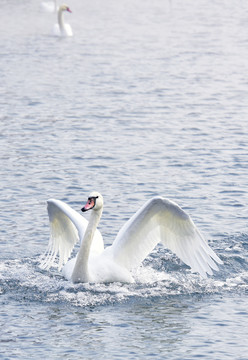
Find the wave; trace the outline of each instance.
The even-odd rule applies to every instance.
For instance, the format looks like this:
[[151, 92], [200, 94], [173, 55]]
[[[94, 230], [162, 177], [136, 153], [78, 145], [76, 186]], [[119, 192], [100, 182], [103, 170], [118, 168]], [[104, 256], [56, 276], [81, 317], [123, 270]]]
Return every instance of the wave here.
[[10, 299], [55, 303], [68, 303], [72, 305], [84, 307], [117, 303], [139, 298], [169, 297], [191, 295], [219, 294], [227, 292], [248, 292], [248, 238], [246, 234], [241, 234], [237, 236], [222, 237], [221, 241], [222, 253], [218, 251], [224, 263], [220, 267], [220, 271], [216, 272], [214, 276], [207, 279], [201, 279], [199, 275], [191, 273], [188, 267], [180, 262], [177, 257], [163, 249], [158, 248], [149, 256], [141, 267], [133, 274], [136, 282], [132, 284], [111, 283], [107, 284], [73, 284], [65, 280], [60, 273], [54, 270], [45, 271], [40, 269], [38, 257], [19, 260], [7, 260], [0, 263], [0, 295], [6, 299]]

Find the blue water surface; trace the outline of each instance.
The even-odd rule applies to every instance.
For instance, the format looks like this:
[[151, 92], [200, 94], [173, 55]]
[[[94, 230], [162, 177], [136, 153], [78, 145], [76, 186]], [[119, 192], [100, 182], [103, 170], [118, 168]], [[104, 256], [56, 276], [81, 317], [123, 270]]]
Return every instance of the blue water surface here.
[[[100, 1], [70, 0], [71, 14], [65, 14], [66, 22], [70, 23], [74, 34], [71, 38], [55, 38], [51, 32], [56, 19], [55, 14], [43, 12], [39, 1], [2, 0], [0, 30], [1, 53], [0, 60], [0, 156], [1, 160], [0, 175], [1, 204], [0, 225], [0, 359], [196, 359], [248, 359], [248, 242], [247, 213], [248, 191], [248, 4], [241, 0], [235, 2], [223, 1], [108, 0]], [[135, 284], [70, 284], [54, 269], [47, 271], [39, 269], [39, 260], [46, 248], [49, 237], [49, 226], [45, 200], [52, 197], [64, 201], [79, 211], [91, 190], [99, 191], [104, 195], [105, 208], [99, 228], [107, 245], [111, 244], [121, 226], [152, 196], [161, 195], [175, 201], [188, 212], [210, 245], [223, 261], [219, 271], [206, 280], [193, 273], [172, 253], [158, 245], [135, 273]]]

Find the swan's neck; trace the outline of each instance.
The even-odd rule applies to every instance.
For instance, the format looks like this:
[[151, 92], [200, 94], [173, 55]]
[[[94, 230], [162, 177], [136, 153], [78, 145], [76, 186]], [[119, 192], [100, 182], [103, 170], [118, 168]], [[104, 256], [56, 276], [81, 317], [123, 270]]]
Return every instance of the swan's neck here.
[[61, 32], [64, 31], [64, 17], [63, 10], [59, 9], [58, 14], [58, 22]]
[[76, 261], [73, 271], [71, 279], [73, 283], [84, 282], [89, 282], [90, 280], [89, 270], [88, 267], [88, 263], [90, 251], [91, 246], [94, 235], [102, 214], [102, 209], [98, 210], [99, 211], [93, 210], [91, 213], [90, 219], [86, 230], [84, 235]]

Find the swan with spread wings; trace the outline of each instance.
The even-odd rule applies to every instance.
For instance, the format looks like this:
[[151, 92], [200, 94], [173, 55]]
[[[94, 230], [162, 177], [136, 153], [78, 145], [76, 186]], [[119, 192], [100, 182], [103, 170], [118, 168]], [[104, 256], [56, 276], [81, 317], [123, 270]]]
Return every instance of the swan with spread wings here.
[[[159, 242], [173, 252], [186, 264], [191, 267], [192, 272], [197, 272], [206, 279], [207, 274], [212, 275], [213, 270], [217, 271], [218, 267], [216, 263], [221, 264], [221, 260], [209, 246], [196, 227], [189, 215], [174, 202], [165, 198], [157, 196], [147, 201], [122, 227], [112, 245], [105, 248], [101, 234], [97, 228], [102, 214], [103, 206], [103, 196], [97, 192], [93, 192], [89, 195], [86, 205], [81, 209], [83, 212], [91, 210], [89, 222], [82, 216], [62, 201], [52, 199], [48, 200], [48, 211], [51, 234], [47, 250], [41, 262], [41, 267], [47, 269], [55, 265], [57, 256], [59, 257], [58, 267], [66, 278], [74, 283], [85, 282], [134, 282], [131, 270], [140, 265]], [[80, 248], [76, 257], [68, 261], [75, 244], [80, 240]]]

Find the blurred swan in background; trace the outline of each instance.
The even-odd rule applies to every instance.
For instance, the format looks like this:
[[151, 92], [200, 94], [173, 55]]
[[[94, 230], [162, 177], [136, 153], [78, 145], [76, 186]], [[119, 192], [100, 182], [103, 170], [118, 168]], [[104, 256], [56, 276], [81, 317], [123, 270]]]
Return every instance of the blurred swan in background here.
[[72, 36], [73, 34], [70, 24], [65, 23], [64, 20], [64, 12], [66, 11], [71, 13], [72, 12], [68, 6], [64, 4], [60, 6], [58, 10], [58, 23], [55, 24], [53, 29], [54, 35], [59, 36]]
[[[103, 208], [103, 197], [99, 192], [94, 192], [89, 195], [86, 205], [80, 210], [84, 211], [92, 210], [89, 222], [65, 203], [54, 199], [48, 200], [48, 211], [51, 234], [47, 250], [41, 262], [41, 268], [48, 269], [55, 264], [56, 256], [59, 256], [58, 269], [63, 268], [62, 272], [65, 278], [75, 283], [84, 282], [125, 282], [130, 283], [134, 282], [131, 270], [141, 264], [159, 242], [176, 254], [184, 263], [191, 267], [192, 272], [198, 272], [203, 278], [213, 274], [212, 269], [218, 270], [216, 263], [223, 263], [209, 246], [196, 227], [188, 214], [172, 201], [161, 197], [155, 197], [146, 202], [122, 227], [112, 245], [104, 249], [103, 239], [97, 227], [101, 217]], [[76, 258], [68, 259], [78, 239], [81, 243], [80, 248]]]
[[57, 0], [53, 0], [55, 1], [42, 1], [40, 5], [42, 10], [48, 12], [52, 13], [56, 13], [58, 9], [58, 7]]

